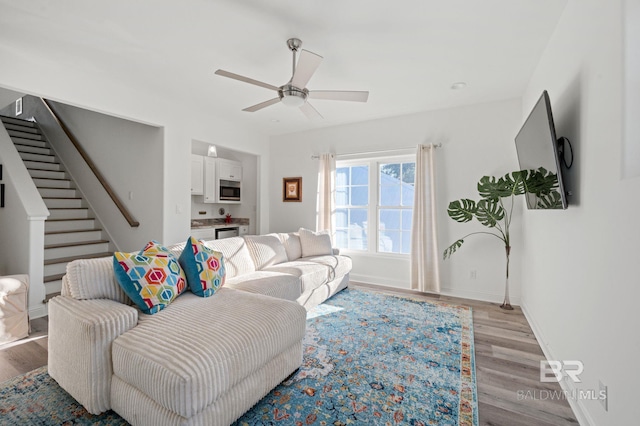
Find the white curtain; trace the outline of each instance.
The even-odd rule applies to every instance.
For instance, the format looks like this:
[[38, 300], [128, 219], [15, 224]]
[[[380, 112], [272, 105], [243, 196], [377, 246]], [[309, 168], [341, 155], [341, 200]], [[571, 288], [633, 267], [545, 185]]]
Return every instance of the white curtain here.
[[331, 153], [328, 153], [319, 155], [318, 189], [317, 212], [317, 223], [316, 227], [318, 231], [323, 230], [328, 230], [333, 241], [335, 241], [335, 182], [336, 166], [335, 155]]
[[439, 263], [439, 254], [436, 231], [435, 175], [434, 162], [434, 152], [436, 148], [432, 145], [418, 145], [416, 156], [415, 179], [415, 186], [411, 246], [411, 288], [425, 292], [440, 292]]

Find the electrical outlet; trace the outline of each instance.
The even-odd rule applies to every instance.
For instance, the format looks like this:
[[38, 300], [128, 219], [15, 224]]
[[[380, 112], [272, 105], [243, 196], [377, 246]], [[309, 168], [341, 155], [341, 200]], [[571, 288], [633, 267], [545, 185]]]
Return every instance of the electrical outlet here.
[[603, 407], [605, 411], [608, 411], [608, 387], [602, 383], [603, 382], [599, 380], [599, 395], [598, 395], [600, 402]]
[[134, 195], [133, 191], [129, 191], [129, 192], [128, 196], [129, 200], [133, 200], [134, 196]]
[[475, 280], [477, 277], [477, 271], [475, 270], [471, 270], [469, 275], [470, 279], [471, 279]]

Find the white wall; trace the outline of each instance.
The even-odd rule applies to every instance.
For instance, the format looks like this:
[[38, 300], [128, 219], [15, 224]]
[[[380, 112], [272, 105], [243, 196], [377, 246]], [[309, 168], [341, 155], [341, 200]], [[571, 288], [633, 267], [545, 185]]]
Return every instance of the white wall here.
[[[465, 197], [477, 199], [476, 183], [484, 175], [502, 175], [518, 168], [514, 137], [521, 124], [519, 99], [429, 112], [280, 136], [271, 138], [270, 213], [270, 231], [275, 232], [293, 231], [301, 227], [315, 229], [317, 178], [318, 163], [310, 156], [324, 152], [341, 154], [414, 147], [420, 143], [442, 143], [444, 147], [437, 149], [438, 233], [441, 252], [456, 239], [474, 230], [485, 230], [480, 224], [460, 224], [450, 220], [446, 212], [449, 201]], [[443, 293], [501, 302], [504, 294], [504, 248], [497, 239], [485, 235], [469, 238], [464, 246], [449, 260], [441, 262], [442, 284]], [[372, 255], [349, 252], [354, 264], [352, 279], [360, 281], [409, 289], [409, 257]], [[513, 225], [512, 273], [511, 277], [512, 302], [519, 302], [520, 261], [522, 254], [520, 243], [520, 221], [518, 216]], [[282, 177], [303, 176], [302, 203], [282, 203]], [[516, 216], [520, 215], [523, 200], [517, 200]], [[477, 279], [470, 279], [471, 270], [477, 270]]]
[[[636, 266], [640, 258], [638, 216], [640, 209], [640, 178], [621, 179], [622, 121], [622, 17], [620, 0], [570, 0], [523, 97], [523, 118], [544, 88], [549, 91], [558, 135], [570, 138], [576, 154], [575, 164], [569, 174], [569, 189], [575, 193], [567, 211], [525, 211], [524, 229], [526, 258], [522, 271], [523, 306], [547, 355], [556, 360], [581, 360], [584, 364], [581, 383], [565, 382], [568, 389], [599, 390], [599, 380], [609, 387], [609, 411], [605, 412], [598, 401], [578, 400], [578, 412], [583, 424], [604, 425], [636, 424], [640, 415], [640, 406], [637, 402], [638, 356], [640, 349], [640, 335], [637, 326], [640, 321], [640, 289]], [[640, 135], [634, 134], [631, 138], [636, 145]]]
[[[163, 129], [59, 103], [53, 103], [55, 112], [76, 138], [110, 186], [140, 225], [132, 228], [106, 193], [99, 182], [88, 167], [79, 167], [85, 163], [73, 149], [66, 155], [61, 154], [61, 159], [104, 227], [118, 250], [125, 251], [135, 251], [151, 240], [158, 240], [162, 235], [162, 192], [163, 177], [159, 165], [163, 164]], [[42, 126], [46, 133], [50, 129], [46, 126]]]

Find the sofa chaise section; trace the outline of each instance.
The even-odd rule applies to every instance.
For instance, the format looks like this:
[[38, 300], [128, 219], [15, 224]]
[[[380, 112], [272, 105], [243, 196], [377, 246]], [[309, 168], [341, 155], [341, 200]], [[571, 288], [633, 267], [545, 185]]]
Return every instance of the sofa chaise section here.
[[[300, 305], [288, 301], [226, 288], [222, 288], [211, 298], [203, 298], [187, 293], [175, 300], [169, 308], [153, 315], [143, 315], [137, 327], [114, 340], [113, 345], [113, 362], [114, 384], [110, 393], [113, 409], [133, 424], [230, 424], [302, 364], [302, 339], [304, 335], [306, 312]], [[240, 395], [242, 403], [229, 399], [229, 395]]]

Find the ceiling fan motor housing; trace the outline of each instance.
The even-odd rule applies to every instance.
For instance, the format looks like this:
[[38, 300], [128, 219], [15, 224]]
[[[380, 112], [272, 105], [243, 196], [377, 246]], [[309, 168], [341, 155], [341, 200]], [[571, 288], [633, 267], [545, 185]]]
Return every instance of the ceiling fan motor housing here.
[[290, 84], [286, 84], [278, 89], [278, 94], [283, 105], [298, 107], [303, 105], [306, 101], [308, 94], [308, 89], [300, 89]]

